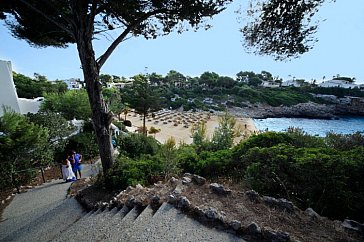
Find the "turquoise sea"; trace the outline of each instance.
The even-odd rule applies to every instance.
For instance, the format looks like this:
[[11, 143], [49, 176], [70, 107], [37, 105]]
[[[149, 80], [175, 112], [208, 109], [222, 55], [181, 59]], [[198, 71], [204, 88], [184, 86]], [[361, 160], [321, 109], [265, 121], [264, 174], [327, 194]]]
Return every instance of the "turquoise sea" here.
[[353, 133], [358, 131], [364, 133], [364, 117], [351, 117], [346, 116], [331, 120], [321, 119], [292, 118], [274, 118], [258, 119], [254, 119], [254, 123], [259, 130], [280, 131], [284, 131], [291, 127], [295, 127], [303, 129], [307, 133], [312, 135], [325, 136], [327, 132], [332, 131], [336, 133], [347, 134]]

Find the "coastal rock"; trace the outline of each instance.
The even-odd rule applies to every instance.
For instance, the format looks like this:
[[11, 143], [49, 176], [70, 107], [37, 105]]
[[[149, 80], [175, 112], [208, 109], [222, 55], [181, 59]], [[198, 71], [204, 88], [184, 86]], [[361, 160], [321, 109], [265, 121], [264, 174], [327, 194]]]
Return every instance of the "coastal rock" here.
[[345, 97], [339, 98], [333, 95], [312, 94], [314, 97], [322, 99], [332, 104], [321, 104], [312, 102], [302, 103], [297, 104], [292, 106], [282, 106], [274, 107], [267, 104], [252, 104], [248, 102], [243, 103], [242, 106], [244, 108], [234, 107], [229, 109], [229, 112], [253, 118], [269, 118], [292, 117], [307, 118], [330, 119], [334, 118], [338, 115], [364, 115], [364, 98], [360, 97], [351, 97], [347, 96]]
[[337, 113], [336, 106], [335, 104], [328, 105], [326, 104], [321, 104], [310, 102], [305, 103], [301, 103], [296, 105], [290, 106], [281, 106], [275, 107], [265, 104], [258, 104], [255, 106], [247, 105], [247, 108], [239, 108], [235, 107], [231, 109], [231, 112], [254, 118], [272, 118], [289, 117], [312, 118], [320, 118], [329, 119], [334, 118]]
[[335, 117], [334, 112], [335, 114], [335, 106], [331, 105], [319, 104], [311, 102], [306, 102], [308, 103], [302, 103], [288, 107], [286, 106], [274, 107], [273, 110], [273, 114], [274, 112], [277, 117], [296, 117], [317, 118], [331, 118]]

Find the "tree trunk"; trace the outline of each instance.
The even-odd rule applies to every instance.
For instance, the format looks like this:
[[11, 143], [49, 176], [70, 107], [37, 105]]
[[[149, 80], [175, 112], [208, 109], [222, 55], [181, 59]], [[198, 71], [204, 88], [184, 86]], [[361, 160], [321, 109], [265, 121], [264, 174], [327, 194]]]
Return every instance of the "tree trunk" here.
[[143, 132], [144, 136], [147, 136], [146, 123], [146, 114], [144, 111], [143, 116]]
[[99, 67], [94, 54], [92, 43], [92, 32], [85, 30], [77, 34], [77, 46], [82, 68], [87, 91], [92, 111], [92, 119], [94, 128], [97, 138], [102, 165], [104, 174], [113, 164], [113, 155], [112, 157], [113, 150], [111, 142], [111, 132], [110, 125], [112, 120], [112, 116], [108, 109], [107, 104], [104, 102], [101, 91], [101, 85], [99, 81]]

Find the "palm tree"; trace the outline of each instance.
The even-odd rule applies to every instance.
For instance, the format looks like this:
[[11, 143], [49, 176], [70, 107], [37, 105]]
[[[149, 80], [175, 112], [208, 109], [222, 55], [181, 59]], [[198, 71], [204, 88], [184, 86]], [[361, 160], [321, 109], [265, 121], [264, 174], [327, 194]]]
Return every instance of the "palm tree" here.
[[130, 109], [128, 106], [125, 106], [123, 110], [124, 118], [125, 121], [128, 113], [129, 113]]

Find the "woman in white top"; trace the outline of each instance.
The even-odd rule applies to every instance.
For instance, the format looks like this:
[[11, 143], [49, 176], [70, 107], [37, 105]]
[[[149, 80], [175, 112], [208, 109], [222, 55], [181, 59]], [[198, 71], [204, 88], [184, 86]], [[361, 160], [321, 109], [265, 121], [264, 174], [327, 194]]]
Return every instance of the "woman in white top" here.
[[71, 182], [76, 180], [76, 178], [74, 172], [72, 171], [72, 167], [68, 158], [62, 161], [62, 170], [63, 180], [65, 180], [65, 182]]

